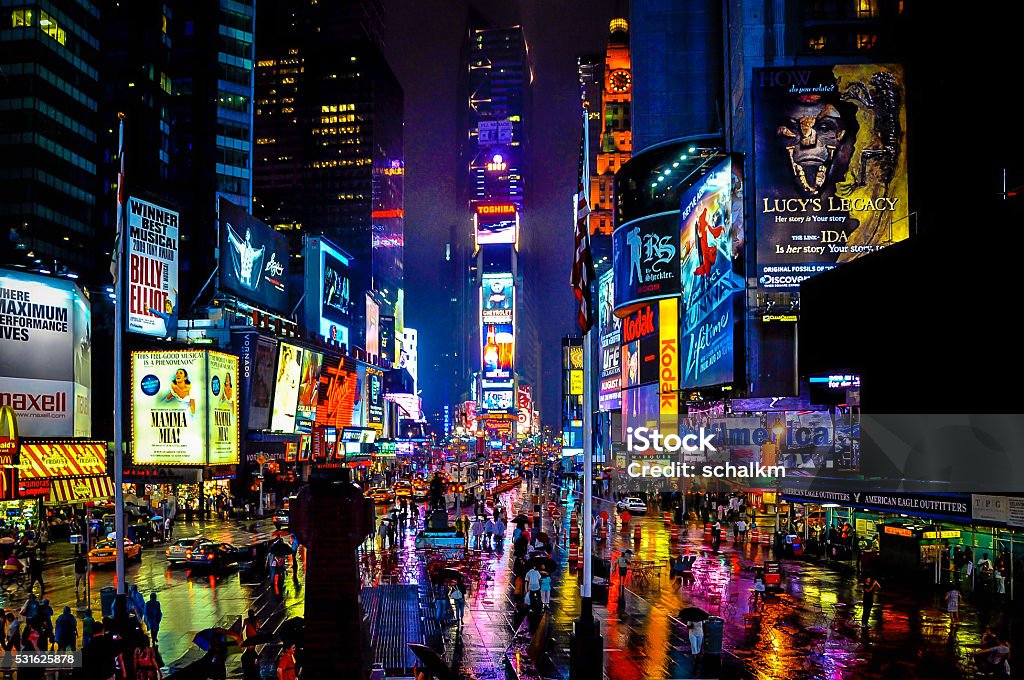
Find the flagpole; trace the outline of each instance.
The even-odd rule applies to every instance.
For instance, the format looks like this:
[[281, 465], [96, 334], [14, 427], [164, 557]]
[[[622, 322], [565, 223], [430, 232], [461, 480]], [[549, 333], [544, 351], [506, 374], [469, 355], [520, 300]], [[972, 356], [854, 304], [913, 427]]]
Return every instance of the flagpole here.
[[123, 485], [123, 378], [124, 276], [124, 265], [122, 256], [126, 234], [124, 228], [124, 124], [125, 114], [119, 113], [118, 153], [120, 168], [117, 185], [116, 234], [114, 248], [114, 276], [115, 280], [114, 329], [114, 494], [116, 557], [116, 581], [117, 595], [113, 612], [115, 621], [127, 616], [125, 574], [125, 560], [124, 543], [125, 535]]

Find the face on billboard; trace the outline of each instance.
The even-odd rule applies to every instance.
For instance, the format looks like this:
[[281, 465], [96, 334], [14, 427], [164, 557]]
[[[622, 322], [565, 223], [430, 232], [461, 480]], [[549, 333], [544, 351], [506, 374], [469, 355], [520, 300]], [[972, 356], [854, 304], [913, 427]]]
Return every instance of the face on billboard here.
[[247, 214], [243, 209], [222, 198], [220, 202], [220, 284], [223, 289], [253, 303], [258, 304], [279, 312], [287, 312], [288, 300], [286, 285], [289, 254], [287, 238], [260, 221]]
[[168, 337], [176, 334], [177, 324], [178, 284], [178, 245], [179, 213], [133, 197], [129, 199], [127, 215], [128, 223], [128, 297], [127, 326], [130, 331], [157, 337]]
[[365, 366], [365, 383], [366, 425], [380, 432], [383, 430], [384, 416], [383, 371], [373, 366]]
[[315, 417], [318, 404], [320, 375], [323, 358], [321, 353], [308, 350], [304, 350], [303, 357], [296, 420], [296, 429], [301, 432], [309, 432]]
[[321, 282], [322, 290], [320, 333], [329, 340], [348, 345], [348, 329], [351, 311], [351, 286], [347, 267], [341, 260], [330, 255], [325, 251], [322, 255], [323, 259], [322, 278]]
[[209, 351], [207, 373], [207, 403], [209, 407], [209, 449], [208, 464], [237, 464], [239, 460], [239, 434], [237, 377], [238, 379], [238, 357]]
[[18, 416], [22, 436], [88, 436], [91, 430], [89, 396], [91, 381], [91, 355], [90, 304], [74, 282], [0, 269], [0, 405], [11, 405]]
[[135, 464], [164, 465], [201, 465], [206, 464], [209, 390], [207, 385], [206, 354], [202, 351], [165, 351], [161, 352], [136, 352], [132, 354], [132, 456]]
[[756, 169], [756, 205], [759, 287], [766, 290], [797, 290], [800, 281], [908, 236], [905, 89], [901, 65], [852, 64], [846, 65], [755, 69], [752, 80]]
[[482, 279], [481, 294], [481, 316], [484, 321], [499, 323], [512, 323], [514, 316], [514, 281], [511, 274], [485, 274]]
[[682, 195], [680, 207], [680, 240], [682, 252], [681, 266], [683, 318], [680, 342], [683, 361], [680, 385], [685, 388], [706, 386], [730, 382], [734, 379], [733, 318], [734, 293], [743, 290], [743, 277], [733, 272], [732, 187], [733, 170], [731, 160], [725, 159]]
[[622, 320], [621, 336], [622, 340], [621, 353], [621, 387], [626, 388], [657, 382], [659, 371], [659, 337], [658, 330], [659, 316], [657, 304], [647, 304]]
[[282, 342], [275, 377], [275, 384], [273, 402], [273, 411], [270, 429], [274, 431], [292, 433], [295, 429], [295, 422], [299, 389], [301, 381], [301, 371], [304, 349]]
[[513, 377], [514, 345], [514, 333], [512, 324], [498, 324], [486, 323], [482, 325], [483, 341], [482, 354], [483, 366], [483, 377], [485, 381], [510, 381]]
[[615, 410], [621, 408], [620, 384], [621, 378], [620, 346], [621, 338], [621, 319], [614, 315], [614, 271], [609, 270], [598, 279], [598, 327], [601, 363], [600, 368], [599, 401], [601, 410]]

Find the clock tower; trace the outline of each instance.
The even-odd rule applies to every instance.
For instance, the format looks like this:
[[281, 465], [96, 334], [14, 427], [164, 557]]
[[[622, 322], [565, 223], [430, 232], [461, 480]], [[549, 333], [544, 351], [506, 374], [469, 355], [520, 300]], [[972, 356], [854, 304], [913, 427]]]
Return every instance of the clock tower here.
[[629, 47], [628, 22], [623, 18], [615, 18], [610, 23], [610, 33], [605, 56], [601, 103], [601, 133], [599, 149], [596, 160], [596, 171], [591, 178], [590, 194], [591, 208], [590, 223], [595, 265], [599, 273], [611, 266], [611, 237], [613, 229], [613, 181], [615, 172], [630, 158], [632, 149], [630, 104], [632, 96], [632, 77]]

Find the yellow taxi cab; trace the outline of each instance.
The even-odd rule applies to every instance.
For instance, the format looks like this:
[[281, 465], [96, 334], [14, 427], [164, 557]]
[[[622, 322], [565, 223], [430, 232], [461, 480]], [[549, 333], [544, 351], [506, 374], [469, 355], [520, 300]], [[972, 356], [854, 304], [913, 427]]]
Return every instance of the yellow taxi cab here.
[[[114, 564], [116, 560], [116, 544], [114, 539], [103, 539], [96, 544], [88, 553], [88, 560], [90, 564], [96, 566], [103, 565]], [[141, 563], [142, 555], [142, 546], [133, 542], [125, 537], [124, 541], [125, 561], [137, 560]]]
[[392, 502], [395, 498], [395, 494], [390, 488], [384, 487], [378, 487], [373, 489], [372, 496], [375, 503], [382, 504]]
[[412, 484], [407, 481], [398, 481], [393, 486], [394, 493], [396, 498], [410, 498], [413, 493], [413, 489]]

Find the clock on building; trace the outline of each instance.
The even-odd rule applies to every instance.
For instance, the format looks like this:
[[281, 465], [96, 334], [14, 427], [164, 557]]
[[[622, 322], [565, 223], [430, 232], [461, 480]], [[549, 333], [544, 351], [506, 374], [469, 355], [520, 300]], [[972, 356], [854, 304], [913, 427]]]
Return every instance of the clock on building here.
[[609, 89], [613, 92], [620, 93], [624, 93], [629, 91], [631, 84], [631, 75], [629, 71], [624, 69], [616, 69], [609, 74]]

